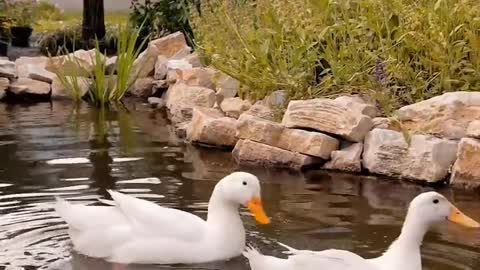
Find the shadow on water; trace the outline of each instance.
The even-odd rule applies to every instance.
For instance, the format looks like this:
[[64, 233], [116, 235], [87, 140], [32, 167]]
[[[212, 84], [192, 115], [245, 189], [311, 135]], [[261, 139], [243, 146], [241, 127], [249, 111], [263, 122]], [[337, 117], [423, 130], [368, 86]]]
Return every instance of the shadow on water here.
[[[85, 257], [72, 251], [65, 224], [51, 209], [55, 196], [60, 196], [75, 203], [98, 204], [98, 198], [106, 196], [106, 189], [113, 189], [171, 207], [179, 208], [205, 218], [209, 196], [217, 180], [237, 169], [230, 152], [204, 149], [182, 144], [175, 136], [172, 128], [163, 115], [140, 105], [100, 110], [85, 106], [73, 107], [70, 103], [57, 102], [25, 106], [0, 104], [0, 269], [68, 269], [111, 270], [114, 266], [104, 261]], [[296, 247], [312, 249], [341, 248], [350, 250], [367, 257], [379, 256], [399, 232], [409, 201], [426, 188], [402, 182], [369, 177], [315, 171], [305, 174], [263, 169], [239, 168], [257, 174], [262, 182], [262, 190], [265, 207], [273, 222], [267, 226], [257, 225], [245, 209], [241, 210], [249, 241], [268, 255], [282, 256], [282, 249], [274, 242], [279, 241]], [[422, 251], [426, 270], [480, 270], [480, 232], [445, 223], [436, 227], [427, 235]], [[442, 188], [441, 192], [472, 217], [480, 220], [480, 195], [468, 192]], [[133, 265], [126, 269], [188, 269], [249, 270], [245, 259], [240, 257], [227, 262], [219, 262], [203, 265], [147, 266]]]

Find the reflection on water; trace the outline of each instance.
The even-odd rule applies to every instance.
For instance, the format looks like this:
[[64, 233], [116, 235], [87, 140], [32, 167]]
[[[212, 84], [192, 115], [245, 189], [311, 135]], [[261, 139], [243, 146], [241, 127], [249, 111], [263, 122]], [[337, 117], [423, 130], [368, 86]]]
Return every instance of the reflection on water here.
[[[205, 217], [209, 196], [217, 180], [237, 168], [229, 153], [183, 145], [173, 134], [163, 114], [130, 106], [109, 111], [99, 111], [85, 107], [73, 108], [68, 102], [25, 106], [0, 104], [0, 269], [87, 269], [92, 270], [113, 269], [113, 265], [101, 260], [91, 259], [72, 252], [65, 224], [50, 208], [55, 196], [61, 196], [77, 203], [94, 204], [105, 195], [105, 189], [114, 189], [168, 206], [178, 208]], [[280, 241], [296, 247], [314, 249], [339, 248], [351, 250], [367, 257], [378, 256], [398, 234], [409, 201], [427, 188], [376, 178], [318, 172], [295, 174], [270, 170], [242, 168], [258, 175], [262, 181], [265, 207], [274, 222], [266, 226], [256, 225], [245, 209], [241, 211], [248, 233], [248, 240], [267, 254], [282, 256], [282, 249], [273, 243]], [[423, 252], [426, 269], [445, 270], [480, 269], [480, 232], [448, 224], [436, 226], [426, 237]], [[440, 191], [472, 217], [480, 220], [480, 195], [446, 189]], [[240, 257], [231, 261], [191, 266], [129, 266], [128, 269], [214, 269], [245, 270], [249, 269], [244, 259]]]

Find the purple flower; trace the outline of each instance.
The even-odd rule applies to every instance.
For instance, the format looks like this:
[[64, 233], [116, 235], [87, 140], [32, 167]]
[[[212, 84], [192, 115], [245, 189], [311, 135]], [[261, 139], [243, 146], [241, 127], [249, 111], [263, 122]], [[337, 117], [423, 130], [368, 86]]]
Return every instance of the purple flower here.
[[380, 59], [377, 59], [375, 66], [375, 77], [378, 82], [384, 84], [387, 78], [387, 75], [385, 71], [385, 65], [383, 61], [379, 58]]

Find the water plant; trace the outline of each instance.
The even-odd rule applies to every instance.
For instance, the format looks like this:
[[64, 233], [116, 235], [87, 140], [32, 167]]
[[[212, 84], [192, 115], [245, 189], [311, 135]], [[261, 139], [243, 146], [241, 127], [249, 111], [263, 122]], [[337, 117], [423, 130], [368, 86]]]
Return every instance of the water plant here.
[[119, 35], [117, 47], [117, 59], [116, 63], [117, 79], [114, 91], [111, 91], [110, 96], [110, 100], [119, 101], [125, 94], [134, 82], [138, 75], [139, 69], [136, 74], [131, 75], [134, 62], [140, 53], [145, 43], [147, 42], [148, 38], [144, 38], [140, 43], [140, 46], [136, 47], [142, 28], [143, 30], [143, 23], [140, 27], [133, 31], [129, 31], [129, 26], [128, 25], [124, 27], [119, 26]]
[[[54, 71], [60, 81], [67, 90], [71, 92], [74, 100], [79, 101], [83, 98], [82, 86], [80, 82], [84, 78], [76, 76], [68, 76], [70, 72], [65, 71], [65, 66], [71, 66], [76, 70], [83, 71], [80, 73], [86, 73], [86, 77], [91, 78], [91, 83], [88, 88], [88, 101], [97, 106], [101, 107], [112, 102], [119, 102], [136, 79], [138, 73], [133, 72], [133, 65], [140, 52], [141, 48], [136, 46], [139, 35], [140, 29], [133, 29], [128, 26], [123, 26], [119, 25], [119, 35], [117, 47], [117, 58], [114, 69], [107, 71], [106, 58], [101, 51], [99, 41], [95, 39], [95, 47], [94, 55], [90, 61], [93, 65], [91, 69], [85, 69], [82, 61], [76, 57], [74, 53], [66, 54], [62, 65], [56, 65]], [[142, 45], [147, 40], [142, 40]]]

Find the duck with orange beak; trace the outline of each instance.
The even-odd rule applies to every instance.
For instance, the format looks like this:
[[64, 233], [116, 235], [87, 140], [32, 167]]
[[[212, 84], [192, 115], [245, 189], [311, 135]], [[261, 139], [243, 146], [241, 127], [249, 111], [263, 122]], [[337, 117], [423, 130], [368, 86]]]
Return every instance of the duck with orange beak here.
[[151, 202], [116, 192], [110, 191], [113, 201], [107, 206], [95, 206], [73, 205], [59, 198], [55, 207], [60, 216], [69, 224], [69, 234], [72, 240], [75, 250], [85, 255], [98, 258], [103, 258], [112, 262], [124, 264], [179, 264], [204, 263], [222, 260], [227, 260], [240, 255], [245, 248], [245, 230], [238, 210], [242, 205], [248, 208], [258, 223], [267, 224], [271, 222], [264, 211], [261, 199], [261, 190], [259, 180], [254, 175], [243, 172], [235, 172], [225, 177], [217, 183], [209, 200], [207, 220], [204, 220], [197, 216], [180, 210], [163, 207]]
[[414, 198], [410, 204], [406, 218], [399, 236], [390, 246], [382, 256], [372, 259], [366, 259], [354, 253], [344, 250], [330, 249], [321, 251], [299, 250], [290, 247], [283, 244], [278, 243], [289, 251], [283, 252], [289, 254], [289, 257], [285, 259], [264, 255], [252, 247], [247, 248], [243, 255], [248, 258], [252, 270], [369, 270], [422, 270], [422, 264], [420, 248], [424, 237], [428, 230], [435, 224], [449, 221], [470, 228], [480, 229], [480, 223], [467, 216], [459, 210], [442, 195], [436, 192], [427, 192], [421, 194]]

